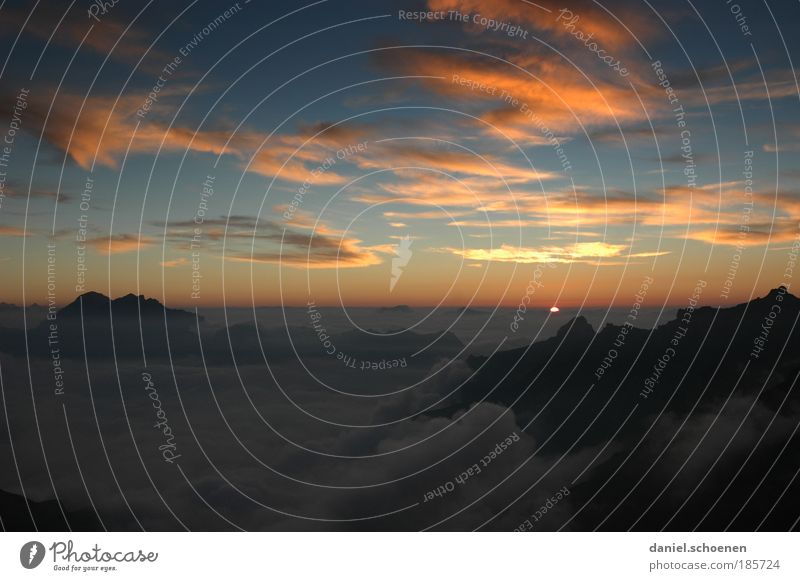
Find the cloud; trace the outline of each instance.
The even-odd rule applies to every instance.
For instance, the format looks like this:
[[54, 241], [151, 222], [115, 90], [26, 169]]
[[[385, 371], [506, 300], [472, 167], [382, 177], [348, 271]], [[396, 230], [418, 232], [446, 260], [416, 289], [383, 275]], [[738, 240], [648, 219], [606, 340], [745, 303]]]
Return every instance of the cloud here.
[[[517, 171], [517, 176], [504, 174], [491, 176], [487, 175], [450, 176], [432, 172], [409, 170], [396, 172], [399, 179], [390, 182], [380, 181], [376, 187], [353, 195], [354, 200], [366, 203], [376, 203], [389, 202], [414, 206], [438, 207], [443, 209], [412, 212], [391, 210], [383, 214], [388, 217], [405, 219], [422, 218], [445, 219], [467, 215], [474, 212], [511, 211], [519, 204], [524, 205], [533, 199], [542, 201], [543, 193], [531, 193], [529, 184], [540, 187], [539, 178], [551, 180], [554, 174], [535, 172], [527, 177]], [[471, 212], [464, 212], [464, 208], [470, 208]]]
[[155, 243], [154, 239], [144, 236], [129, 234], [120, 234], [107, 237], [100, 237], [87, 240], [87, 244], [93, 248], [101, 255], [112, 255], [126, 253], [140, 250], [145, 247], [150, 246]]
[[[97, 94], [86, 97], [63, 92], [54, 99], [51, 111], [44, 87], [33, 92], [38, 98], [31, 98], [27, 114], [30, 120], [29, 132], [42, 132], [49, 143], [65, 153], [82, 168], [89, 169], [95, 162], [115, 169], [127, 150], [132, 154], [152, 154], [160, 148], [162, 152], [178, 152], [187, 151], [233, 156], [242, 169], [247, 165], [249, 171], [295, 183], [309, 182], [314, 185], [337, 185], [347, 180], [337, 171], [349, 161], [336, 158], [336, 150], [355, 145], [374, 129], [368, 126], [334, 127], [328, 124], [301, 127], [297, 133], [277, 134], [261, 146], [266, 135], [247, 128], [233, 134], [233, 128], [192, 129], [164, 122], [174, 110], [175, 99], [185, 95], [188, 86], [173, 81], [159, 92], [159, 100], [144, 120], [136, 114], [144, 104], [144, 93], [130, 93], [119, 97]], [[320, 170], [325, 163], [331, 166]]]
[[346, 268], [358, 268], [380, 264], [384, 261], [379, 255], [378, 249], [360, 246], [362, 241], [354, 238], [343, 238], [337, 239], [321, 235], [289, 234], [284, 240], [284, 245], [279, 251], [269, 252], [239, 253], [225, 257], [229, 260], [239, 262], [246, 262], [276, 264], [294, 268], [313, 269]]
[[[24, 25], [24, 32], [43, 41], [47, 41], [64, 47], [75, 48], [81, 45], [91, 50], [99, 56], [126, 63], [136, 64], [145, 53], [155, 36], [139, 27], [133, 26], [126, 31], [127, 24], [114, 19], [112, 14], [105, 15], [100, 22], [88, 19], [82, 10], [64, 11], [65, 6], [59, 3], [42, 2], [29, 18], [30, 8], [18, 9], [6, 8], [2, 11], [9, 26], [9, 32], [13, 28], [18, 30]], [[149, 73], [158, 73], [162, 65], [156, 63], [169, 62], [173, 57], [151, 47], [140, 68]]]
[[571, 18], [578, 17], [574, 24], [575, 28], [591, 35], [609, 48], [627, 47], [634, 44], [637, 36], [647, 35], [649, 39], [658, 34], [658, 30], [653, 23], [654, 17], [650, 16], [642, 9], [634, 9], [629, 5], [614, 3], [607, 12], [590, 0], [572, 0], [569, 4], [569, 14], [560, 12], [564, 7], [564, 3], [553, 0], [538, 0], [534, 4], [513, 0], [428, 0], [428, 7], [433, 10], [457, 10], [463, 13], [477, 14], [503, 22], [526, 24], [541, 31], [545, 31], [561, 38], [566, 38], [571, 32], [564, 26]]
[[30, 192], [27, 191], [27, 186], [15, 181], [9, 181], [6, 185], [4, 192], [6, 198], [25, 199], [30, 195], [30, 199], [45, 199], [55, 201], [56, 199], [61, 203], [68, 203], [73, 200], [73, 196], [55, 190], [38, 188], [31, 188]]
[[259, 149], [250, 163], [248, 170], [267, 176], [276, 176], [282, 180], [301, 184], [306, 183], [313, 186], [338, 185], [345, 183], [348, 179], [337, 170], [360, 156], [365, 146], [359, 151], [358, 144], [362, 144], [377, 131], [375, 127], [365, 124], [335, 125], [327, 122], [301, 126], [295, 134], [275, 135]]
[[793, 220], [779, 220], [774, 223], [753, 223], [739, 227], [732, 227], [725, 225], [715, 229], [709, 228], [691, 231], [686, 235], [687, 239], [718, 245], [749, 247], [763, 246], [769, 244], [797, 241], [798, 233], [797, 222]]
[[[631, 127], [632, 137], [653, 139], [648, 123], [655, 122], [661, 134], [672, 125], [661, 127], [659, 121], [671, 119], [674, 114], [649, 65], [630, 64], [631, 75], [624, 79], [595, 66], [577, 66], [550, 53], [539, 53], [535, 47], [514, 45], [501, 53], [507, 64], [489, 56], [424, 48], [405, 48], [376, 53], [373, 58], [380, 67], [394, 73], [424, 75], [430, 78], [419, 81], [420, 85], [437, 94], [467, 104], [480, 121], [473, 124], [484, 135], [501, 140], [513, 139], [519, 144], [560, 146], [570, 140], [570, 135], [586, 131], [602, 140], [619, 140], [617, 125]], [[714, 76], [701, 87], [695, 83], [680, 90], [680, 100], [689, 109], [703, 109], [710, 105], [791, 97], [797, 92], [791, 71], [774, 71], [768, 94], [762, 79], [751, 75], [736, 83], [735, 92], [727, 77]], [[589, 51], [579, 43], [575, 50], [584, 56]], [[461, 4], [461, 0], [443, 0], [442, 4]], [[528, 13], [532, 7], [512, 0]], [[464, 4], [473, 4], [472, 0], [465, 0]]]
[[[710, 104], [717, 104], [733, 102], [737, 102], [737, 94], [739, 100], [744, 101], [774, 100], [782, 98], [797, 96], [797, 88], [793, 80], [772, 80], [766, 87], [763, 80], [759, 78], [735, 83], [735, 93], [730, 84], [707, 88], [705, 93]], [[705, 100], [701, 100], [701, 95], [695, 92], [694, 97], [697, 105], [705, 104]], [[781, 71], [776, 74], [783, 74]]]
[[[294, 216], [291, 225], [239, 215], [206, 219], [203, 224], [203, 238], [208, 248], [224, 256], [228, 261], [270, 264], [280, 264], [287, 267], [316, 269], [337, 268], [356, 268], [381, 264], [384, 260], [381, 255], [391, 254], [393, 245], [364, 246], [362, 241], [324, 223], [312, 221], [299, 210]], [[178, 247], [185, 247], [196, 224], [192, 221], [171, 221], [167, 226], [167, 240]], [[152, 224], [163, 227], [163, 223]]]
[[[719, 244], [764, 245], [771, 236], [773, 241], [789, 241], [795, 235], [796, 221], [800, 219], [800, 194], [792, 192], [757, 192], [745, 196], [744, 182], [732, 181], [705, 184], [692, 188], [679, 184], [670, 184], [647, 196], [618, 190], [598, 191], [577, 185], [575, 191], [557, 190], [534, 192], [512, 188], [507, 191], [499, 181], [482, 178], [469, 178], [462, 184], [440, 176], [412, 174], [410, 179], [378, 185], [380, 191], [361, 194], [356, 199], [373, 202], [394, 202], [417, 206], [435, 205], [447, 210], [400, 210], [384, 211], [384, 217], [393, 220], [437, 220], [454, 228], [485, 229], [544, 227], [557, 230], [562, 234], [598, 236], [608, 227], [618, 226], [630, 229], [637, 225], [664, 228], [667, 236]], [[739, 237], [739, 229], [742, 224], [751, 230], [746, 237]], [[502, 257], [507, 254], [501, 250], [496, 256]]]
[[160, 266], [167, 268], [173, 268], [190, 264], [189, 260], [183, 257], [172, 260], [164, 261], [159, 262]]
[[[581, 126], [592, 127], [645, 120], [646, 115], [634, 92], [625, 84], [599, 79], [588, 80], [568, 63], [549, 56], [534, 54], [512, 54], [507, 57], [519, 68], [487, 58], [437, 51], [430, 49], [403, 49], [402, 59], [396, 54], [379, 54], [376, 58], [380, 66], [402, 74], [426, 75], [443, 78], [422, 81], [423, 85], [435, 92], [451, 98], [492, 105], [493, 111], [484, 114], [483, 119], [521, 139], [542, 140], [542, 125], [554, 132], [570, 132], [578, 130]], [[483, 91], [473, 91], [457, 82], [453, 82], [454, 76], [490, 87], [494, 93]], [[506, 100], [506, 96], [519, 102], [515, 106]]]
[[27, 232], [23, 229], [18, 227], [12, 226], [0, 226], [0, 236], [18, 237], [29, 236], [31, 232]]
[[[143, 122], [136, 130], [138, 108], [142, 106], [144, 98], [138, 95], [124, 95], [119, 98], [103, 95], [93, 95], [85, 98], [77, 94], [61, 93], [54, 100], [48, 117], [49, 102], [44, 87], [31, 92], [39, 97], [31, 97], [26, 120], [31, 119], [27, 129], [32, 133], [42, 132], [49, 143], [65, 153], [82, 168], [87, 169], [95, 162], [111, 167], [116, 167], [123, 154], [129, 149], [131, 153], [154, 153], [162, 144], [165, 151], [178, 151], [188, 149], [193, 151], [221, 154], [229, 133], [221, 130], [195, 132], [179, 127], [170, 128], [156, 120]], [[160, 95], [166, 102], [172, 96], [181, 94], [181, 88], [173, 84], [170, 88], [164, 90]]]
[[549, 246], [537, 248], [515, 247], [504, 243], [500, 248], [480, 249], [465, 249], [445, 248], [439, 250], [464, 257], [468, 260], [491, 262], [504, 262], [528, 264], [533, 263], [596, 263], [599, 259], [619, 257], [651, 257], [667, 254], [667, 252], [641, 252], [628, 255], [623, 252], [629, 247], [625, 245], [600, 242], [582, 242], [565, 247]]
[[537, 171], [532, 168], [511, 164], [504, 160], [492, 155], [484, 155], [483, 159], [469, 152], [460, 150], [448, 150], [432, 147], [426, 147], [424, 140], [415, 140], [414, 142], [398, 141], [379, 143], [370, 146], [369, 151], [366, 155], [358, 157], [355, 162], [360, 168], [370, 170], [374, 169], [411, 168], [410, 173], [417, 176], [424, 172], [417, 171], [413, 168], [431, 168], [437, 171], [476, 177], [501, 178], [514, 183], [537, 183], [541, 180], [552, 180], [559, 176], [553, 172]]

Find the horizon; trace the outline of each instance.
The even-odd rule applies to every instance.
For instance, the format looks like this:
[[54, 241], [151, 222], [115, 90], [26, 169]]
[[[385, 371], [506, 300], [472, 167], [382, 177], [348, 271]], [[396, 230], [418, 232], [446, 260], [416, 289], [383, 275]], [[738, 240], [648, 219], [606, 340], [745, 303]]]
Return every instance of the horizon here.
[[[73, 300], [66, 303], [55, 303], [55, 307], [60, 309], [77, 302], [79, 298], [89, 294], [98, 294], [108, 299], [115, 300], [128, 296], [132, 296], [158, 300], [163, 306], [191, 311], [196, 307], [200, 309], [223, 309], [227, 308], [248, 309], [279, 309], [284, 308], [303, 309], [308, 307], [308, 303], [300, 304], [263, 304], [259, 305], [243, 304], [172, 304], [164, 302], [157, 296], [137, 295], [134, 291], [116, 296], [111, 296], [100, 290], [90, 290], [76, 296]], [[360, 309], [375, 309], [390, 310], [402, 307], [407, 307], [411, 309], [432, 309], [437, 308], [460, 309], [481, 309], [490, 310], [495, 308], [504, 309], [517, 308], [517, 305], [467, 304], [443, 304], [439, 305], [425, 304], [365, 304], [348, 305], [347, 308]], [[699, 302], [698, 305], [719, 308], [732, 307], [765, 297], [773, 291], [778, 291], [782, 287], [787, 289], [786, 294], [793, 296], [790, 286], [780, 284], [760, 293], [755, 293], [750, 297], [744, 297], [740, 300], [735, 298], [725, 303], [707, 303]], [[551, 305], [537, 305], [527, 307], [534, 310], [549, 310], [552, 306], [557, 306], [561, 309], [591, 309], [616, 308], [628, 308], [627, 304], [611, 305], [587, 305], [558, 303]], [[652, 309], [665, 308], [682, 308], [686, 306], [683, 302], [643, 305], [642, 308]], [[36, 306], [46, 308], [47, 304], [31, 303], [25, 306], [0, 300], [0, 304], [21, 308], [24, 306], [28, 308]], [[324, 304], [314, 303], [315, 306], [323, 308], [342, 308], [340, 304]]]

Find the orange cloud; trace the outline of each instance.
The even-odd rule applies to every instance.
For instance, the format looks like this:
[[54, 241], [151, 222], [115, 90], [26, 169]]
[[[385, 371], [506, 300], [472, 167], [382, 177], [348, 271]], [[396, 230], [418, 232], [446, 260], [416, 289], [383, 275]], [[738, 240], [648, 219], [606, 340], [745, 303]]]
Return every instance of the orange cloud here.
[[226, 256], [226, 259], [237, 262], [246, 262], [276, 264], [294, 268], [309, 269], [357, 268], [381, 264], [384, 260], [378, 255], [388, 248], [374, 247], [363, 247], [360, 240], [353, 238], [336, 239], [331, 237], [294, 234], [287, 234], [283, 248], [272, 252], [238, 253]]
[[[361, 240], [351, 236], [346, 236], [344, 232], [320, 222], [316, 224], [299, 211], [289, 228], [286, 224], [267, 221], [257, 221], [254, 217], [240, 216], [209, 218], [204, 221], [203, 237], [208, 249], [231, 261], [276, 264], [297, 268], [321, 269], [330, 268], [354, 268], [380, 264], [384, 261], [380, 254], [392, 254], [392, 245], [364, 246]], [[168, 223], [168, 241], [180, 248], [185, 246], [194, 226], [192, 221]]]
[[[81, 43], [101, 56], [124, 62], [135, 63], [144, 55], [155, 36], [134, 26], [125, 31], [128, 25], [114, 20], [110, 14], [98, 22], [87, 18], [84, 11], [76, 10], [66, 14], [46, 4], [40, 4], [41, 8], [29, 16], [30, 8], [21, 9], [3, 8], [4, 19], [9, 26], [14, 26], [18, 29], [25, 25], [24, 31], [42, 40], [76, 49]], [[150, 48], [140, 68], [149, 72], [157, 72], [162, 65], [157, 65], [173, 58], [154, 48]]]
[[686, 235], [687, 239], [718, 245], [749, 247], [763, 246], [770, 244], [796, 241], [800, 233], [796, 220], [779, 219], [774, 223], [758, 223], [737, 227], [726, 225], [716, 229], [709, 228], [693, 231]]
[[99, 254], [106, 255], [112, 255], [125, 253], [139, 250], [142, 248], [152, 245], [155, 241], [148, 237], [141, 237], [137, 235], [129, 234], [120, 234], [109, 237], [101, 237], [87, 240], [87, 244], [96, 250]]
[[555, 173], [535, 170], [521, 165], [514, 165], [491, 155], [483, 155], [484, 159], [465, 151], [457, 150], [447, 150], [424, 146], [418, 139], [412, 142], [402, 141], [393, 141], [372, 144], [366, 154], [358, 157], [353, 161], [363, 169], [413, 168], [399, 170], [405, 172], [421, 173], [414, 168], [426, 169], [428, 168], [443, 172], [501, 179], [515, 183], [539, 182], [541, 180], [549, 180], [559, 177]]
[[286, 134], [274, 136], [261, 147], [250, 164], [249, 170], [267, 176], [277, 176], [283, 180], [302, 184], [306, 182], [313, 186], [338, 185], [346, 182], [347, 178], [338, 171], [342, 166], [352, 162], [368, 149], [364, 143], [374, 132], [376, 128], [365, 125], [336, 125], [329, 123], [319, 123], [302, 127], [296, 134]]
[[[504, 243], [500, 248], [480, 249], [465, 249], [445, 248], [439, 250], [461, 256], [468, 260], [488, 262], [535, 263], [594, 263], [601, 259], [625, 257], [629, 256], [623, 253], [629, 247], [625, 245], [602, 242], [584, 242], [573, 244], [567, 247], [549, 246], [538, 248], [515, 247]], [[630, 257], [650, 257], [668, 254], [667, 252], [641, 252], [630, 254]]]
[[[645, 35], [650, 39], [659, 30], [653, 26], [654, 15], [648, 16], [647, 11], [641, 7], [633, 8], [629, 5], [615, 5], [607, 12], [590, 0], [571, 0], [567, 3], [557, 0], [538, 0], [534, 3], [528, 3], [517, 0], [428, 0], [428, 5], [431, 10], [457, 10], [463, 13], [477, 14], [497, 20], [523, 24], [564, 37], [570, 34], [564, 24], [567, 14], [559, 14], [562, 9], [568, 8], [572, 15], [579, 17], [574, 26], [587, 34], [591, 34], [610, 48], [635, 44], [634, 34], [638, 36]], [[618, 18], [622, 23], [618, 22], [614, 17]]]
[[[629, 229], [636, 225], [663, 228], [667, 237], [730, 245], [744, 244], [752, 246], [765, 244], [772, 231], [772, 240], [787, 241], [795, 235], [797, 223], [800, 219], [800, 195], [784, 192], [776, 197], [774, 193], [758, 192], [746, 196], [743, 183], [735, 181], [707, 184], [691, 189], [685, 186], [671, 185], [659, 191], [660, 196], [639, 196], [619, 191], [595, 192], [579, 188], [575, 191], [516, 192], [513, 197], [507, 191], [493, 190], [490, 181], [484, 188], [475, 183], [475, 194], [449, 180], [421, 175], [413, 182], [378, 186], [387, 193], [371, 195], [372, 200], [396, 201], [415, 206], [437, 205], [448, 210], [450, 217], [444, 210], [404, 211], [388, 211], [383, 214], [390, 219], [416, 219], [437, 220], [451, 227], [487, 230], [491, 229], [543, 227], [562, 234], [598, 236], [608, 227], [622, 227]], [[750, 229], [750, 234], [743, 238], [738, 235], [741, 226]]]
[[[28, 113], [32, 122], [51, 144], [65, 152], [81, 167], [88, 169], [96, 158], [98, 163], [115, 168], [119, 160], [128, 148], [133, 153], [154, 153], [164, 140], [163, 150], [180, 150], [188, 148], [198, 152], [222, 153], [229, 133], [222, 131], [208, 131], [195, 133], [183, 128], [168, 129], [167, 125], [154, 121], [142, 123], [136, 132], [136, 112], [145, 100], [143, 95], [124, 95], [116, 102], [116, 97], [95, 95], [87, 98], [70, 94], [59, 94], [53, 104], [53, 108], [44, 124], [49, 105], [45, 100], [32, 99]], [[171, 93], [166, 89], [161, 95], [167, 99]], [[180, 92], [176, 86], [173, 91]]]
[[[93, 162], [115, 168], [126, 151], [136, 154], [163, 151], [191, 151], [218, 155], [227, 154], [238, 158], [242, 164], [253, 155], [250, 171], [296, 183], [308, 182], [318, 185], [342, 184], [346, 179], [335, 171], [348, 162], [336, 159], [336, 149], [354, 143], [365, 133], [366, 129], [326, 129], [322, 125], [315, 128], [324, 132], [318, 136], [308, 135], [308, 127], [298, 134], [276, 135], [261, 147], [264, 135], [246, 129], [234, 135], [229, 130], [219, 129], [194, 130], [161, 122], [160, 118], [171, 110], [170, 99], [182, 94], [183, 86], [173, 82], [159, 93], [159, 102], [143, 122], [136, 114], [144, 102], [145, 94], [130, 94], [119, 97], [96, 95], [86, 97], [61, 93], [54, 102], [45, 126], [43, 127], [49, 106], [46, 100], [31, 100], [28, 114], [36, 131], [42, 131], [47, 141], [64, 152], [82, 168], [89, 169]], [[330, 158], [334, 160], [333, 168], [321, 172], [316, 169]]]
[[12, 226], [0, 226], [0, 236], [19, 237], [28, 236], [31, 234], [21, 228]]
[[[574, 131], [582, 125], [589, 127], [644, 120], [646, 116], [635, 93], [625, 84], [598, 79], [588, 80], [565, 61], [536, 54], [517, 54], [508, 57], [520, 68], [491, 59], [424, 49], [404, 49], [402, 58], [384, 54], [377, 57], [380, 64], [389, 69], [405, 74], [426, 75], [441, 78], [424, 80], [424, 85], [436, 92], [453, 98], [494, 104], [494, 111], [484, 115], [483, 119], [503, 130], [513, 131], [510, 136], [542, 141], [542, 126], [554, 132]], [[492, 88], [494, 92], [473, 91], [457, 82], [453, 82], [454, 75]]]
[[[432, 210], [434, 211], [412, 212], [388, 211], [383, 213], [384, 216], [388, 218], [411, 219], [423, 219], [427, 220], [434, 219], [443, 219], [447, 217], [447, 214], [440, 210]], [[448, 213], [451, 217], [463, 216], [471, 214], [471, 211], [455, 211], [449, 210]]]
[[189, 260], [183, 257], [177, 259], [159, 262], [160, 266], [167, 268], [173, 268], [181, 266], [188, 265], [189, 264]]

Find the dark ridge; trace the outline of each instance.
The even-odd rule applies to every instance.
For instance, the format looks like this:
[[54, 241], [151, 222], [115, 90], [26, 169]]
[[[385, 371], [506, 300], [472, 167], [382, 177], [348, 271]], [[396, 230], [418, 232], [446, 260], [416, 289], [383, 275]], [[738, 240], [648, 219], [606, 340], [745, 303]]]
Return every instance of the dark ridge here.
[[380, 312], [409, 313], [413, 313], [413, 309], [408, 305], [397, 305], [390, 307], [381, 307], [377, 310]]
[[167, 308], [156, 299], [146, 297], [142, 295], [137, 296], [131, 293], [113, 300], [98, 292], [91, 291], [77, 297], [73, 302], [59, 310], [58, 317], [80, 317], [82, 311], [84, 319], [103, 318], [108, 318], [110, 311], [115, 318], [138, 318], [147, 319], [159, 317], [163, 318], [165, 313], [171, 318], [195, 317], [193, 313], [184, 310]]
[[35, 530], [46, 531], [95, 531], [102, 530], [100, 523], [90, 511], [64, 511], [69, 522], [69, 526], [65, 521], [58, 503], [54, 500], [40, 502], [26, 501], [25, 497], [0, 490], [0, 519], [4, 531], [31, 531]]
[[484, 311], [470, 307], [465, 306], [454, 309], [455, 314], [471, 315], [475, 315], [482, 314], [485, 312]]

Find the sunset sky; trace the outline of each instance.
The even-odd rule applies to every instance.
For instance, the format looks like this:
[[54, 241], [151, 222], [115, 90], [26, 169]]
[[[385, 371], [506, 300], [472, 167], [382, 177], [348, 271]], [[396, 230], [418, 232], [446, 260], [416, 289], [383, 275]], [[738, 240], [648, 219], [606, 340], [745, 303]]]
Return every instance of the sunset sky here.
[[[3, 108], [0, 168], [0, 262], [4, 272], [0, 302], [47, 303], [48, 256], [56, 303], [65, 305], [83, 291], [146, 294], [174, 306], [305, 305], [310, 298], [320, 305], [518, 305], [538, 265], [545, 265], [532, 305], [628, 306], [646, 276], [656, 280], [647, 305], [683, 305], [700, 279], [708, 281], [704, 304], [733, 304], [792, 281], [791, 254], [800, 234], [800, 92], [790, 58], [800, 41], [792, 29], [800, 17], [800, 5], [784, 6], [781, 22], [775, 22], [767, 4], [743, 1], [738, 15], [724, 1], [682, 2], [467, 0], [284, 3], [168, 2], [135, 3], [123, 0], [92, 18], [88, 1], [73, 2], [5, 2], [0, 12], [4, 60], [0, 82]], [[407, 262], [390, 292], [393, 258]], [[406, 235], [410, 243], [405, 258], [397, 246]]]

